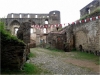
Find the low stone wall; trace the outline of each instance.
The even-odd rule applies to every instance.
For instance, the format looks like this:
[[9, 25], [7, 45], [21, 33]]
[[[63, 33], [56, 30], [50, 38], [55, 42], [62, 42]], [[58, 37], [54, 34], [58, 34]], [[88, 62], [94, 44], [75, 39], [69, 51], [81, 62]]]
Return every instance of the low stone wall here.
[[64, 40], [65, 42], [64, 38], [65, 39], [63, 34], [61, 35], [58, 33], [49, 33], [47, 37], [47, 41], [50, 46], [50, 48], [56, 48], [60, 50], [64, 50]]
[[7, 44], [3, 50], [1, 50], [1, 68], [4, 69], [13, 69], [11, 70], [15, 69], [13, 70], [17, 69], [21, 69], [26, 60], [26, 52], [25, 45], [20, 46], [22, 45], [15, 45], [17, 46], [10, 44], [8, 44], [8, 46]]
[[4, 27], [4, 23], [0, 22], [0, 33], [1, 37], [0, 40], [1, 46], [0, 44], [1, 48], [0, 50], [1, 54], [0, 57], [1, 55], [1, 70], [2, 72], [8, 70], [18, 70], [22, 69], [23, 66], [26, 61], [26, 57], [27, 57], [30, 51], [29, 47], [30, 46], [24, 43], [24, 42], [20, 40], [16, 37], [12, 35], [7, 31], [6, 31]]

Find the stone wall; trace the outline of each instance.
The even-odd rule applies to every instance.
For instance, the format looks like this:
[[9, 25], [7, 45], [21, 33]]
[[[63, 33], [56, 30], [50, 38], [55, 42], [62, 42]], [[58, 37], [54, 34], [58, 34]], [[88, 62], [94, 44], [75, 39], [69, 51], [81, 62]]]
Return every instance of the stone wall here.
[[[60, 49], [67, 51], [70, 51], [75, 48], [78, 50], [89, 52], [92, 52], [97, 54], [100, 53], [100, 19], [97, 19], [89, 21], [82, 23], [72, 24], [64, 28], [60, 31], [56, 32], [52, 32], [48, 34], [48, 42], [50, 45], [52, 47]], [[59, 39], [61, 40], [58, 40]]]
[[81, 45], [83, 50], [86, 51], [91, 51], [95, 52], [96, 51], [100, 51], [100, 19], [92, 21], [90, 21], [86, 23], [84, 23], [78, 24], [73, 26], [73, 30], [75, 37], [75, 42], [76, 40], [75, 45], [76, 47], [79, 51], [79, 46]]
[[13, 43], [11, 44], [12, 43], [7, 43], [6, 47], [2, 50], [1, 51], [1, 69], [5, 69], [18, 70], [22, 69], [23, 66], [26, 61], [26, 52], [25, 45], [21, 46], [22, 45], [14, 45]]
[[[5, 24], [7, 29], [10, 30], [13, 35], [17, 35], [15, 33], [15, 28], [19, 28], [22, 24], [24, 22], [29, 22], [27, 21], [31, 20], [35, 23], [30, 25], [38, 25], [42, 27], [42, 29], [40, 30], [35, 27], [32, 29], [36, 31], [33, 33], [32, 32], [31, 39], [36, 41], [36, 45], [39, 45], [40, 43], [40, 39], [42, 39], [41, 36], [41, 34], [44, 34], [43, 29], [44, 31], [44, 25], [48, 25], [47, 26], [49, 25], [60, 24], [60, 11], [54, 10], [55, 11], [51, 11], [48, 13], [43, 13], [37, 14], [39, 13], [12, 13], [7, 15], [7, 18], [3, 18], [1, 19]], [[45, 29], [47, 30], [46, 34], [51, 31], [57, 31], [56, 27], [50, 28], [52, 27], [49, 27]], [[25, 39], [27, 37], [29, 37], [27, 36], [24, 38], [22, 39]], [[28, 34], [26, 33], [27, 34], [22, 34], [24, 35]], [[27, 42], [26, 39], [25, 41]], [[29, 40], [28, 38], [27, 40]]]
[[48, 34], [47, 39], [47, 43], [49, 44], [50, 48], [56, 48], [60, 50], [69, 51], [66, 47], [65, 45], [66, 39], [66, 35], [62, 33], [58, 32], [52, 32]]
[[30, 33], [31, 23], [33, 22], [30, 21], [28, 22], [23, 22], [20, 26], [17, 32], [17, 35], [18, 39], [22, 40], [22, 42], [23, 40], [26, 45], [26, 55], [27, 57], [30, 52], [29, 44], [30, 42]]
[[2, 72], [4, 69], [5, 71], [10, 69], [13, 70], [18, 70], [22, 69], [22, 67], [24, 64], [26, 60], [26, 53], [27, 49], [26, 51], [26, 46], [24, 42], [20, 40], [16, 37], [12, 35], [7, 31], [6, 31], [4, 27], [2, 27], [4, 24], [0, 22], [0, 33], [1, 37], [0, 40], [1, 46], [0, 44], [1, 48], [0, 50], [1, 54], [1, 68]]
[[97, 8], [100, 8], [100, 0], [94, 0], [80, 10], [80, 17], [82, 17], [86, 15], [86, 14], [90, 14], [92, 12]]

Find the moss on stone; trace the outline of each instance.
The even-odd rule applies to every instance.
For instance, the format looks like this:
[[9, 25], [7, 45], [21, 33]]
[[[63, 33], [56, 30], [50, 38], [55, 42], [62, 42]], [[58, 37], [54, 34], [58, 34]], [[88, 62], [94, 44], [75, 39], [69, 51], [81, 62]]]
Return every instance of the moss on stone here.
[[0, 22], [0, 28], [1, 40], [1, 45], [3, 46], [7, 44], [7, 43], [11, 43], [13, 45], [25, 45], [25, 43], [21, 40], [20, 40], [16, 37], [12, 35], [8, 32], [6, 30], [4, 27], [4, 23], [2, 22]]

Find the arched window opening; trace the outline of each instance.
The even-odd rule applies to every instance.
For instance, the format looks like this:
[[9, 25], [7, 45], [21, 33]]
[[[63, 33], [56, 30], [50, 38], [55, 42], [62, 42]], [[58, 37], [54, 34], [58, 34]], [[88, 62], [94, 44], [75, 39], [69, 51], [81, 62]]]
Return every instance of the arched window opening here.
[[91, 13], [90, 8], [87, 8], [86, 10], [87, 14], [90, 14]]
[[53, 12], [53, 15], [55, 15], [55, 12]]
[[30, 30], [31, 35], [33, 32], [34, 32], [32, 27]]
[[14, 15], [12, 13], [12, 18], [14, 18]]
[[91, 11], [89, 10], [91, 9], [88, 9], [88, 13], [89, 15]]
[[83, 49], [82, 45], [79, 45], [79, 50], [82, 51]]
[[58, 32], [59, 27], [55, 28], [57, 29]]
[[18, 27], [15, 27], [14, 30], [14, 34], [17, 35]]
[[20, 13], [20, 18], [22, 18], [22, 15]]
[[48, 19], [45, 19], [45, 24], [48, 24]]
[[35, 18], [38, 18], [38, 15], [35, 15]]
[[43, 32], [46, 33], [46, 28], [44, 28]]
[[49, 16], [46, 17], [49, 18]]
[[28, 18], [30, 18], [30, 15], [28, 13]]

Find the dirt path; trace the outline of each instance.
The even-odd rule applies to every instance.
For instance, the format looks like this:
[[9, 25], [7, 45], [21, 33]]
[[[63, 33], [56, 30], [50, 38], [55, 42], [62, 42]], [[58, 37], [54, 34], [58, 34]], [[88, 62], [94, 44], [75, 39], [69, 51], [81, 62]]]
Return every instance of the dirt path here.
[[100, 71], [99, 66], [100, 68], [100, 65], [96, 65], [95, 63], [89, 61], [85, 61], [77, 59], [75, 59], [69, 58], [71, 59], [67, 59], [65, 62], [74, 64], [75, 65], [82, 67], [85, 67], [90, 69], [94, 71], [95, 72], [99, 73]]
[[75, 54], [71, 53], [72, 52], [54, 52], [46, 49], [38, 48], [34, 48], [30, 50], [32, 51], [31, 52], [37, 56], [35, 57], [30, 59], [30, 62], [35, 64], [41, 67], [42, 68], [47, 70], [50, 71], [51, 74], [63, 74], [70, 75], [68, 74], [72, 75], [76, 75], [75, 74], [79, 75], [90, 74], [95, 74], [100, 75], [96, 73], [99, 73], [100, 69], [99, 71], [99, 66], [97, 65], [93, 62], [91, 62], [87, 60], [83, 61], [85, 60], [81, 60], [70, 57]]

